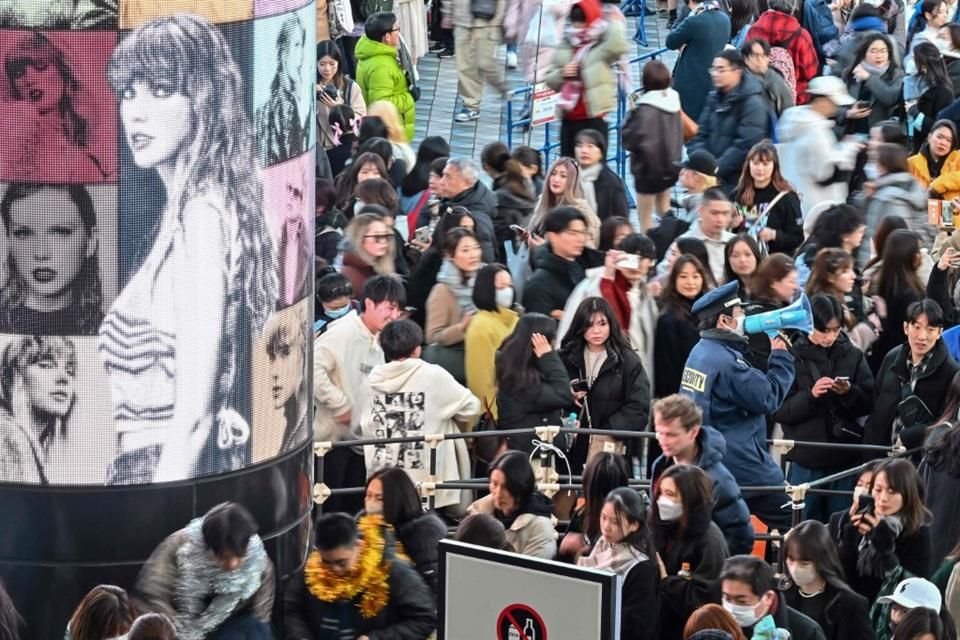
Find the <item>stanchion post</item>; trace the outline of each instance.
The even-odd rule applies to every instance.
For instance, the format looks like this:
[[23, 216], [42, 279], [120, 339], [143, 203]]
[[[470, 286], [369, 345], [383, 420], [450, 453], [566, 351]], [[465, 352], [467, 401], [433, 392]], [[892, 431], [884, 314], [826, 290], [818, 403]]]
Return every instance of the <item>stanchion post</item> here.
[[[544, 495], [552, 499], [559, 490], [559, 476], [555, 467], [555, 454], [552, 448], [541, 447], [539, 451], [540, 465], [536, 472], [538, 487]], [[552, 445], [560, 430], [560, 426], [543, 426], [534, 428], [537, 438], [542, 442]]]
[[331, 451], [333, 447], [333, 443], [329, 441], [314, 442], [314, 476], [315, 482], [313, 488], [313, 500], [315, 504], [320, 505], [322, 510], [322, 504], [331, 496], [331, 491], [324, 481], [324, 476], [325, 464], [324, 466], [325, 455]]
[[435, 510], [437, 476], [437, 448], [444, 440], [444, 434], [438, 433], [424, 435], [424, 441], [430, 447], [429, 464], [429, 474], [428, 479], [420, 484], [420, 488], [421, 498], [427, 497], [429, 511]]

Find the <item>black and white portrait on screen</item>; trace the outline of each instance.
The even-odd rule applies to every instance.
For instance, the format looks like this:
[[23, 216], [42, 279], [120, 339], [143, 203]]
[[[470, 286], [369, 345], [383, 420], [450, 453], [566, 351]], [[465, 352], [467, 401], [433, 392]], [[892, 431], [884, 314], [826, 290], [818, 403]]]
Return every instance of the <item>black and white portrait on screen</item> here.
[[276, 251], [261, 210], [262, 187], [256, 164], [252, 121], [245, 106], [244, 75], [221, 31], [202, 18], [178, 13], [145, 22], [120, 40], [108, 66], [109, 82], [119, 100], [123, 140], [138, 168], [155, 171], [162, 185], [164, 205], [153, 244], [105, 316], [100, 333], [100, 353], [110, 381], [114, 420], [119, 436], [119, 451], [108, 472], [107, 483], [128, 484], [173, 481], [237, 469], [250, 462], [251, 427], [240, 411], [243, 377], [248, 365], [249, 340], [259, 338], [278, 299]]
[[112, 30], [117, 28], [119, 4], [123, 0], [0, 0], [0, 28], [26, 28], [60, 30], [74, 30], [97, 29]]

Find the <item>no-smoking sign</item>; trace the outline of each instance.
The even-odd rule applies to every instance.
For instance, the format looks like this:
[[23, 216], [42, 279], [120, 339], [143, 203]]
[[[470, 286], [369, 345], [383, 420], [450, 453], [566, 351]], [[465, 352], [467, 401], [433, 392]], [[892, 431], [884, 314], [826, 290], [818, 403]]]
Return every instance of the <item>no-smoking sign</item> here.
[[497, 640], [547, 640], [547, 629], [540, 615], [529, 606], [522, 604], [510, 604], [499, 615], [497, 623]]

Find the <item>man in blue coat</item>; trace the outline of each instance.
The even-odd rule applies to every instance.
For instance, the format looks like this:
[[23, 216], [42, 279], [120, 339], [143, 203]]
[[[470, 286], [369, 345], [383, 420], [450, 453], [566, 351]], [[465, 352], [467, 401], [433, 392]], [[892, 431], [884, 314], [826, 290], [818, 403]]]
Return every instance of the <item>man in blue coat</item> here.
[[749, 553], [752, 549], [755, 537], [748, 509], [736, 480], [722, 462], [726, 449], [725, 439], [717, 430], [702, 424], [702, 413], [690, 397], [674, 394], [656, 401], [653, 408], [655, 432], [663, 453], [653, 462], [652, 479], [655, 484], [663, 472], [675, 464], [691, 464], [705, 471], [713, 482], [715, 501], [712, 518], [723, 534], [731, 555]]
[[[770, 455], [766, 442], [766, 416], [779, 409], [794, 380], [794, 360], [784, 340], [778, 337], [771, 339], [771, 353], [766, 373], [751, 366], [746, 359], [748, 341], [743, 330], [744, 315], [738, 295], [738, 284], [735, 280], [703, 296], [693, 305], [692, 310], [700, 320], [701, 338], [688, 357], [682, 376], [680, 393], [692, 398], [703, 414], [703, 424], [711, 425], [723, 435], [728, 445], [723, 461], [740, 486], [783, 486], [784, 474]], [[764, 493], [744, 491], [747, 505], [768, 527], [784, 530], [790, 526], [790, 512], [782, 508], [789, 500], [783, 491]]]

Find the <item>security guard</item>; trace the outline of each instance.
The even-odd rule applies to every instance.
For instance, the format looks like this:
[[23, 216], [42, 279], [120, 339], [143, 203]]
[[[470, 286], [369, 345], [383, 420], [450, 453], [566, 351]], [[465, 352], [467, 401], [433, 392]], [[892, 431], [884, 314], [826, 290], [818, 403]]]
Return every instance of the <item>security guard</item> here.
[[[738, 283], [733, 281], [704, 295], [692, 306], [692, 312], [700, 319], [701, 338], [690, 353], [683, 372], [680, 392], [693, 398], [703, 414], [703, 423], [720, 431], [726, 439], [727, 447], [723, 461], [740, 486], [783, 486], [784, 474], [769, 453], [766, 441], [766, 416], [779, 409], [794, 380], [794, 359], [784, 340], [778, 337], [771, 339], [771, 352], [767, 373], [751, 366], [746, 359], [748, 341], [743, 329], [744, 314], [738, 294]], [[745, 492], [744, 497], [751, 512], [771, 528], [789, 529], [791, 521], [790, 512], [782, 508], [789, 500], [783, 491], [772, 493]]]

